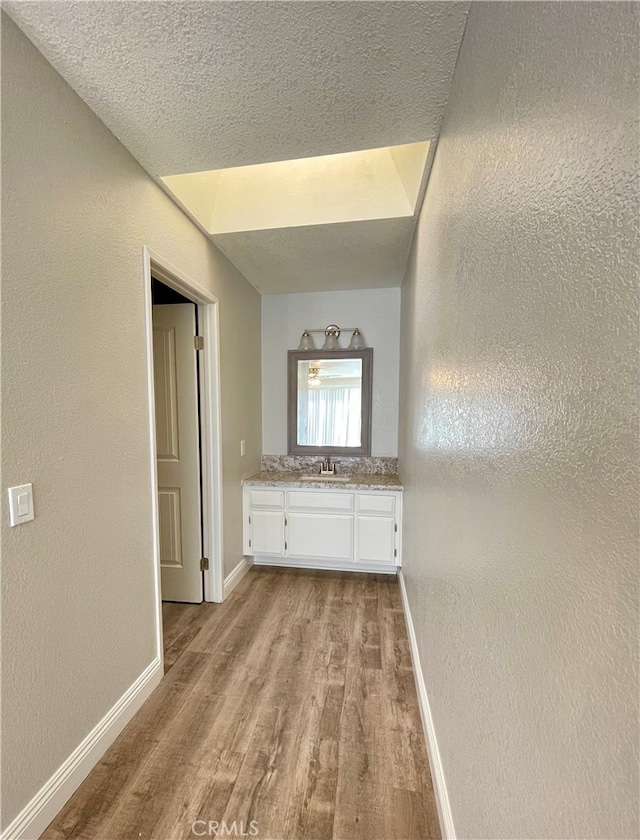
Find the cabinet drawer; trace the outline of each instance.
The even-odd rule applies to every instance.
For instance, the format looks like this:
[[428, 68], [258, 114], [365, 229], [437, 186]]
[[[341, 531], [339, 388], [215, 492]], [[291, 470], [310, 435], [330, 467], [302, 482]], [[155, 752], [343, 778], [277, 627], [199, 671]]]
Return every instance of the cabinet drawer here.
[[325, 491], [311, 492], [288, 491], [288, 508], [291, 510], [309, 510], [324, 511], [328, 510], [337, 511], [353, 511], [354, 507], [354, 495], [351, 493], [334, 493]]
[[394, 515], [396, 511], [396, 497], [392, 495], [380, 493], [374, 494], [358, 494], [357, 501], [357, 510], [361, 513]]
[[261, 507], [284, 508], [284, 491], [273, 489], [266, 490], [266, 489], [255, 490], [251, 489], [249, 494], [250, 508]]

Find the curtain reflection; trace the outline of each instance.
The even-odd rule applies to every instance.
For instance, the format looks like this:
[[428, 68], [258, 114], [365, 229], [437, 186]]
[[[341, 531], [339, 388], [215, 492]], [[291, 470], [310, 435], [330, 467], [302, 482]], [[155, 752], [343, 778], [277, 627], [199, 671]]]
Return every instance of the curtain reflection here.
[[314, 446], [360, 446], [361, 397], [359, 384], [348, 387], [330, 388], [311, 388], [308, 393], [308, 407], [307, 444]]

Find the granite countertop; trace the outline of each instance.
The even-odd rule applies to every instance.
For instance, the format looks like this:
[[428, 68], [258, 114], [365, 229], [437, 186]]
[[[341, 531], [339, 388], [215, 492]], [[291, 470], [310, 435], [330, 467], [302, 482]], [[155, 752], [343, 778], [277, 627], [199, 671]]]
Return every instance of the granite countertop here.
[[302, 472], [268, 471], [262, 471], [243, 480], [243, 485], [263, 485], [279, 487], [284, 485], [293, 487], [308, 488], [354, 489], [383, 490], [402, 490], [403, 486], [398, 475], [377, 474], [373, 473], [336, 474], [337, 479], [346, 477], [347, 481], [335, 480], [331, 478], [321, 478], [317, 476], [316, 480], [303, 480], [310, 478], [311, 474]]

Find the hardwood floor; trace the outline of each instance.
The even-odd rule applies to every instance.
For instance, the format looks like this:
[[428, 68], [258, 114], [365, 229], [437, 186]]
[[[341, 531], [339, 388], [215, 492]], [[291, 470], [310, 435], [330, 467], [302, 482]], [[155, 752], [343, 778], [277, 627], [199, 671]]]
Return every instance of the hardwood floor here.
[[166, 677], [44, 834], [44, 839], [81, 838], [85, 840], [173, 840], [201, 836], [255, 836], [260, 840], [421, 840], [440, 836], [397, 582], [394, 577], [265, 568], [253, 568], [223, 605], [163, 605]]

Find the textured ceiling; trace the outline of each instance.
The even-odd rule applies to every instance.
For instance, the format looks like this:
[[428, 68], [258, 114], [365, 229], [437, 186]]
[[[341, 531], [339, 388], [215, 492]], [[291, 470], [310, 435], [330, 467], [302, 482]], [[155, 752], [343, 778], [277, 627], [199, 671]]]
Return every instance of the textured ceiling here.
[[[154, 177], [343, 152], [436, 139], [447, 98], [469, 3], [443, 2], [121, 2], [114, 0], [39, 2], [8, 0], [2, 6], [61, 74]], [[305, 255], [291, 254], [301, 264]], [[242, 242], [236, 242], [236, 251], [243, 251]], [[314, 259], [323, 259], [316, 247]], [[348, 283], [348, 271], [339, 272]]]
[[388, 287], [401, 285], [414, 227], [414, 217], [398, 218], [211, 235], [212, 240], [261, 293], [268, 294]]

